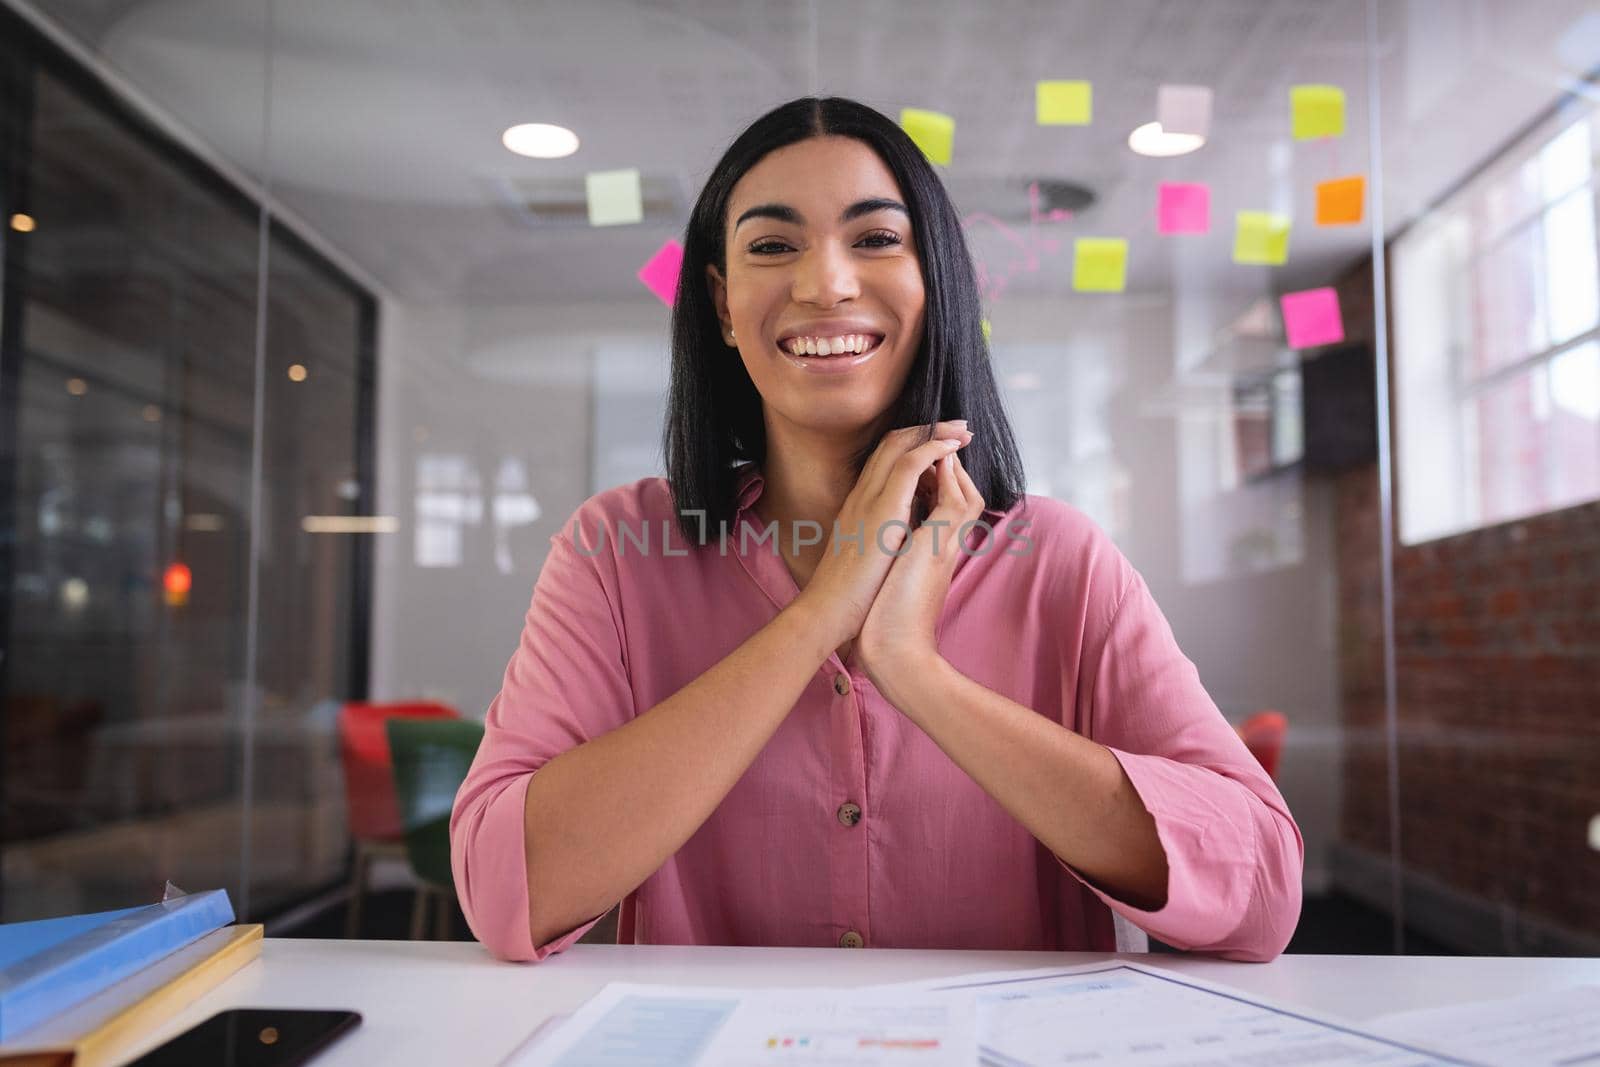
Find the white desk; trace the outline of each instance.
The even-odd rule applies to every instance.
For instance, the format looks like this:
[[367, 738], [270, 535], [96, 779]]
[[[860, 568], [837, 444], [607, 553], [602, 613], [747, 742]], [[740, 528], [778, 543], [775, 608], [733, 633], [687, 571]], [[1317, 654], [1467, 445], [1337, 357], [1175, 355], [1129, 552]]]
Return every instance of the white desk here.
[[[138, 1050], [143, 1052], [221, 1010], [236, 1007], [344, 1008], [360, 1011], [364, 1022], [314, 1061], [316, 1067], [498, 1064], [549, 1015], [570, 1012], [608, 981], [748, 986], [850, 986], [984, 971], [1069, 965], [1119, 958], [1104, 954], [909, 950], [789, 949], [579, 945], [538, 965], [516, 965], [497, 962], [478, 945], [470, 943], [267, 939], [260, 956], [177, 1017]], [[1269, 964], [1244, 964], [1164, 954], [1120, 957], [1182, 972], [1355, 1021], [1389, 1012], [1600, 982], [1600, 959], [1284, 956]]]

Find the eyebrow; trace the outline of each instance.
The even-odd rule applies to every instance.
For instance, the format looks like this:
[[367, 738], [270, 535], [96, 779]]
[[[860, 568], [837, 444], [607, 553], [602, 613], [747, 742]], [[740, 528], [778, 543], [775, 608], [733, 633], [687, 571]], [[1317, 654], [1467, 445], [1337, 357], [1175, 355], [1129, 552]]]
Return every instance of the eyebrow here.
[[[800, 225], [804, 222], [803, 216], [794, 208], [780, 203], [768, 203], [755, 206], [741, 214], [735, 224], [735, 230], [746, 221], [755, 218], [768, 218], [789, 224]], [[839, 218], [840, 223], [847, 223], [868, 214], [885, 210], [893, 210], [909, 217], [909, 211], [903, 203], [889, 198], [869, 198], [857, 202], [846, 208]]]

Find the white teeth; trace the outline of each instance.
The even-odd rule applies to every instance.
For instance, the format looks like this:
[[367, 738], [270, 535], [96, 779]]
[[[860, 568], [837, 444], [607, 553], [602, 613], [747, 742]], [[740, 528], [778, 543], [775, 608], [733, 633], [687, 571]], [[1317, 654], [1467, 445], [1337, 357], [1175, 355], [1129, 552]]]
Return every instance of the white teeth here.
[[846, 353], [857, 354], [863, 353], [877, 343], [876, 336], [855, 334], [829, 338], [809, 337], [796, 337], [786, 340], [782, 346], [792, 355], [807, 355], [828, 356], [841, 355]]

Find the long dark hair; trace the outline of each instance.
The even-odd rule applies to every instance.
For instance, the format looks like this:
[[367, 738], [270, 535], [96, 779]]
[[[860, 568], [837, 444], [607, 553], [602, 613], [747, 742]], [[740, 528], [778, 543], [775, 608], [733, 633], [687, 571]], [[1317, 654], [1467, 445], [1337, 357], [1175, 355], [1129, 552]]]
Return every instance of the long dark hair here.
[[[735, 140], [715, 166], [694, 207], [685, 232], [683, 261], [672, 319], [672, 370], [662, 447], [681, 529], [691, 544], [706, 544], [723, 520], [731, 524], [735, 514], [735, 466], [742, 460], [765, 461], [766, 443], [761, 397], [739, 358], [730, 358], [705, 276], [708, 263], [725, 274], [726, 217], [732, 189], [747, 172], [774, 149], [828, 134], [853, 138], [873, 149], [891, 171], [904, 197], [917, 243], [925, 292], [924, 325], [920, 349], [890, 416], [890, 427], [928, 426], [940, 420], [966, 418], [976, 434], [961, 454], [961, 462], [991, 510], [1008, 511], [1024, 493], [1023, 465], [994, 380], [982, 327], [979, 292], [959, 216], [931, 165], [908, 135], [880, 112], [849, 99], [808, 97], [791, 101], [761, 116]], [[878, 442], [872, 442], [855, 458], [858, 471]]]

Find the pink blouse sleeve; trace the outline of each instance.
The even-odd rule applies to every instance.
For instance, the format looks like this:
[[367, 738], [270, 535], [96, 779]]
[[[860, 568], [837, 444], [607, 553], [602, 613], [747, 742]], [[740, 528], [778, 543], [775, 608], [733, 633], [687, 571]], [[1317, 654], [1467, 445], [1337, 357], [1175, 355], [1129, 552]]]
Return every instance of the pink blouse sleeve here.
[[474, 935], [495, 955], [508, 960], [539, 961], [577, 941], [601, 916], [539, 947], [531, 943], [525, 840], [525, 799], [532, 776], [553, 757], [627, 722], [635, 714], [619, 623], [596, 560], [581, 554], [564, 535], [558, 535], [538, 577], [518, 647], [509, 662], [501, 690], [485, 716], [485, 737], [454, 804], [450, 823], [453, 873], [459, 900]]
[[1304, 843], [1280, 793], [1208, 696], [1192, 663], [1183, 655], [1143, 579], [1108, 542], [1095, 569], [1123, 590], [1112, 606], [1097, 649], [1086, 632], [1079, 687], [1079, 729], [1084, 735], [1112, 750], [1153, 819], [1169, 865], [1167, 903], [1159, 910], [1145, 912], [1084, 883], [1112, 909], [1170, 946], [1245, 961], [1268, 961], [1282, 952], [1296, 927], [1300, 910]]

